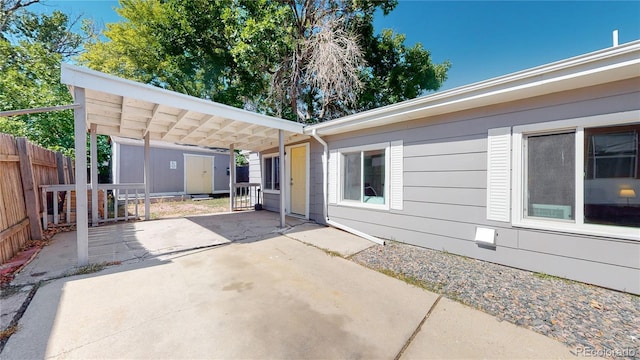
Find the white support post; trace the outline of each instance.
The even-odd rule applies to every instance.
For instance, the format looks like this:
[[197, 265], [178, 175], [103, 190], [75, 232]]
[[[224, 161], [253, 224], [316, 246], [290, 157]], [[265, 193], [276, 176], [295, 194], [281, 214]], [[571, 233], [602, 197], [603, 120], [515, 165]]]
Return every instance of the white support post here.
[[286, 222], [285, 215], [286, 214], [285, 207], [285, 189], [287, 188], [285, 185], [285, 153], [284, 134], [284, 130], [279, 130], [279, 165], [280, 193], [280, 227], [283, 228], [286, 226]]
[[144, 137], [144, 176], [145, 198], [145, 219], [146, 221], [150, 220], [150, 193], [151, 173], [150, 150], [150, 139], [148, 131]]
[[91, 190], [91, 194], [92, 208], [91, 206], [92, 215], [91, 224], [93, 227], [98, 226], [98, 167], [97, 144], [97, 124], [90, 124], [90, 157], [91, 163], [90, 168]]
[[229, 206], [230, 212], [233, 212], [233, 208], [235, 195], [235, 155], [234, 144], [230, 144], [229, 149], [230, 154], [229, 159], [229, 174], [230, 178], [229, 183]]
[[75, 173], [76, 209], [77, 230], [76, 232], [77, 240], [77, 246], [78, 266], [84, 266], [88, 265], [88, 208], [87, 185], [87, 171], [86, 144], [87, 134], [86, 119], [87, 117], [86, 110], [85, 89], [76, 87], [74, 91], [75, 102], [80, 106], [74, 109], [74, 120], [75, 152], [76, 156]]

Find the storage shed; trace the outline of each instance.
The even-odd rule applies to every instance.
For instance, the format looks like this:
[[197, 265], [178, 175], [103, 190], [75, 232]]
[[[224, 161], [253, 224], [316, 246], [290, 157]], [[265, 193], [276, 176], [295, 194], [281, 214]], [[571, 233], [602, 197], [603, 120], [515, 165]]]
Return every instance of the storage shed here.
[[[152, 195], [220, 194], [229, 193], [229, 151], [224, 149], [206, 148], [151, 140], [150, 145], [151, 176], [150, 191]], [[111, 140], [112, 150], [112, 174], [114, 183], [119, 184], [144, 182], [144, 169], [140, 166], [144, 158], [144, 140], [112, 136]]]

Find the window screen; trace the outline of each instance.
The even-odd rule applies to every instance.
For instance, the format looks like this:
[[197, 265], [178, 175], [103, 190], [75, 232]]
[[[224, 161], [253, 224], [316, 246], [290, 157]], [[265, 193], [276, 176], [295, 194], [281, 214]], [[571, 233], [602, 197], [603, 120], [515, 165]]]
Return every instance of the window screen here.
[[264, 186], [266, 190], [280, 190], [279, 171], [279, 157], [270, 157], [264, 159], [264, 174], [263, 172], [264, 180]]
[[364, 173], [364, 202], [368, 203], [383, 204], [385, 203], [384, 185], [385, 177], [385, 150], [376, 150], [374, 151], [368, 151], [363, 153], [364, 157], [363, 169]]
[[526, 169], [525, 215], [529, 217], [538, 217], [570, 220], [574, 220], [575, 194], [575, 133], [564, 133], [560, 134], [528, 136], [525, 143]]
[[346, 153], [343, 157], [343, 172], [344, 176], [343, 181], [343, 199], [361, 201], [361, 183], [361, 152], [356, 153]]

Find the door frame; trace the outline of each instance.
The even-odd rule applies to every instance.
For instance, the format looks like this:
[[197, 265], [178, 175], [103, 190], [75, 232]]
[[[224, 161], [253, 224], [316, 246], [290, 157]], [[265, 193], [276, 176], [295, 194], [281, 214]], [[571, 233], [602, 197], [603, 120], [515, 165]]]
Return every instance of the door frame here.
[[305, 147], [305, 159], [306, 167], [305, 171], [306, 175], [305, 200], [305, 211], [304, 218], [308, 220], [309, 216], [310, 183], [310, 142], [297, 144], [296, 145], [285, 146], [285, 160], [286, 164], [285, 173], [285, 178], [290, 180], [284, 181], [285, 193], [286, 214], [292, 216], [299, 216], [299, 214], [293, 214], [291, 211], [291, 168], [292, 164], [291, 159], [291, 148]]
[[187, 182], [187, 157], [200, 157], [211, 158], [211, 167], [210, 171], [211, 177], [211, 193], [214, 193], [215, 189], [215, 176], [214, 172], [215, 166], [215, 156], [196, 154], [183, 153], [183, 158], [184, 171], [183, 180], [183, 193], [187, 194], [186, 188]]

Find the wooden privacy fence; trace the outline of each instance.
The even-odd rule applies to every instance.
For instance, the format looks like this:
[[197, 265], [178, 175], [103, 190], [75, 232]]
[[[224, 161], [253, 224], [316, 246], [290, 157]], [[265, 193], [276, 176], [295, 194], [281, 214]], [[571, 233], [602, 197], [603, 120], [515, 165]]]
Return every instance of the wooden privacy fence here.
[[6, 134], [0, 134], [0, 264], [12, 258], [30, 239], [39, 240], [43, 239], [40, 217], [47, 207], [47, 201], [42, 199], [39, 195], [40, 186], [45, 185], [74, 183], [74, 173], [73, 164], [71, 159], [53, 151], [42, 148], [29, 142], [24, 138], [15, 138]]

